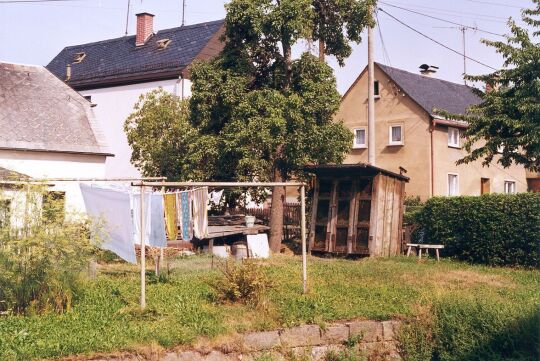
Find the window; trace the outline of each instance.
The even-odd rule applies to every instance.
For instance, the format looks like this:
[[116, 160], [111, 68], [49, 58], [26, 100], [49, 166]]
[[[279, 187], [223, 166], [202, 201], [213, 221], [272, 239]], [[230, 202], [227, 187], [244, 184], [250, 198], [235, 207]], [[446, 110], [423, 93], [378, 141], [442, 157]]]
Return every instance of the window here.
[[84, 60], [86, 56], [85, 52], [79, 52], [75, 54], [73, 59], [75, 60], [73, 62], [76, 64], [80, 63]]
[[0, 199], [0, 228], [8, 227], [10, 225], [11, 209], [11, 200], [2, 199], [1, 201]]
[[447, 195], [450, 196], [455, 196], [459, 195], [459, 178], [457, 174], [448, 173], [448, 190]]
[[394, 125], [389, 127], [389, 145], [403, 145], [403, 138], [402, 125]]
[[512, 194], [516, 193], [516, 187], [515, 189], [516, 184], [515, 181], [505, 181], [504, 184], [504, 193], [508, 194]]
[[379, 81], [374, 81], [374, 93], [375, 97], [380, 97], [379, 88]]
[[354, 138], [353, 149], [365, 148], [367, 147], [366, 136], [366, 128], [356, 128], [352, 131], [354, 131]]
[[459, 129], [450, 127], [448, 129], [448, 145], [449, 147], [453, 147], [460, 148], [460, 133]]

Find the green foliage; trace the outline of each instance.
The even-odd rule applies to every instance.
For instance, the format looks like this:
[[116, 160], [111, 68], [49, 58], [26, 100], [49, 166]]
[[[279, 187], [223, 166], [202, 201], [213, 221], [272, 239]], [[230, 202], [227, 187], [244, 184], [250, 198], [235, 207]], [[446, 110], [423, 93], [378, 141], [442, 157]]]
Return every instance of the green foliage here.
[[415, 197], [407, 197], [404, 202], [405, 210], [403, 217], [403, 224], [418, 224], [418, 218], [420, 215], [424, 205], [419, 196]]
[[127, 136], [128, 142], [132, 149], [131, 161], [141, 172], [145, 176], [165, 176], [169, 180], [205, 180], [212, 171], [213, 160], [216, 150], [213, 137], [204, 137], [188, 122], [189, 112], [187, 102], [159, 88], [141, 96], [134, 107], [134, 112], [127, 118], [124, 127]]
[[13, 313], [37, 313], [60, 312], [71, 308], [78, 291], [82, 272], [87, 266], [95, 251], [95, 246], [90, 240], [85, 225], [75, 219], [73, 213], [64, 218], [64, 200], [40, 188], [29, 188], [27, 191], [19, 190], [9, 194], [0, 194], [0, 198], [11, 198], [11, 221], [4, 223], [0, 229], [0, 312]]
[[268, 290], [272, 288], [272, 282], [267, 276], [261, 265], [251, 261], [246, 261], [239, 263], [228, 260], [220, 265], [221, 277], [215, 278], [210, 281], [210, 285], [214, 291], [216, 299], [221, 302], [237, 302], [255, 306], [262, 305], [266, 298]]
[[336, 351], [332, 350], [327, 352], [324, 356], [323, 361], [363, 361], [367, 359], [356, 349], [349, 348], [341, 351]]
[[484, 165], [489, 165], [494, 159], [506, 168], [513, 163], [523, 165], [531, 171], [540, 171], [540, 43], [536, 40], [540, 35], [540, 20], [535, 19], [540, 13], [540, 0], [532, 0], [536, 8], [523, 11], [522, 20], [532, 28], [532, 35], [524, 28], [519, 27], [511, 18], [508, 23], [511, 33], [506, 38], [506, 42], [483, 40], [483, 43], [493, 48], [503, 56], [505, 67], [490, 74], [479, 76], [467, 76], [468, 80], [481, 81], [489, 85], [494, 90], [483, 92], [477, 89], [476, 93], [483, 99], [480, 104], [471, 108], [469, 116], [447, 115], [447, 116], [468, 121], [470, 125], [465, 134], [468, 138], [464, 147], [471, 153], [457, 163], [467, 163], [481, 158]]
[[444, 244], [445, 248], [443, 254], [451, 256], [470, 262], [494, 265], [518, 265], [534, 267], [538, 267], [540, 262], [538, 244], [540, 229], [540, 193], [523, 193], [513, 195], [493, 194], [476, 197], [437, 197], [429, 200], [418, 218], [425, 237], [425, 243]]

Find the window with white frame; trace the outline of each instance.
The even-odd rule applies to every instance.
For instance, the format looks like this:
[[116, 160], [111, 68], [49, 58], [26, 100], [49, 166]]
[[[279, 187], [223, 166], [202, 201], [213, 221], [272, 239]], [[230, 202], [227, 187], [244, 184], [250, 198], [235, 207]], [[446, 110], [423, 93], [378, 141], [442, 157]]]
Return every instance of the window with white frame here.
[[450, 147], [454, 147], [459, 148], [460, 146], [460, 133], [459, 129], [450, 127], [448, 129], [448, 146]]
[[366, 141], [367, 132], [365, 127], [359, 127], [361, 128], [356, 128], [352, 131], [354, 131], [354, 139], [353, 148], [357, 149], [362, 148], [366, 148], [367, 146], [367, 139]]
[[447, 195], [450, 196], [458, 196], [459, 194], [459, 178], [458, 174], [449, 173], [448, 176], [448, 188]]
[[389, 128], [389, 145], [403, 145], [403, 126], [401, 125], [391, 125]]
[[510, 181], [506, 180], [504, 183], [504, 193], [508, 194], [512, 194], [516, 193], [516, 185], [515, 181]]

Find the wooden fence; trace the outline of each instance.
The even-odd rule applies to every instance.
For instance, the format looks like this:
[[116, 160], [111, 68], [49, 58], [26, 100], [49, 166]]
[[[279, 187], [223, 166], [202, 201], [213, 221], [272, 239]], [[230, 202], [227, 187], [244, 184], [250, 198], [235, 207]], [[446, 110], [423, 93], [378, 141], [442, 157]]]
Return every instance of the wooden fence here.
[[[284, 239], [290, 239], [300, 237], [301, 203], [285, 203], [284, 206], [283, 220], [284, 226]], [[231, 211], [231, 214], [246, 214], [254, 216], [258, 219], [262, 220], [265, 224], [269, 224], [271, 208], [256, 208], [236, 209]]]

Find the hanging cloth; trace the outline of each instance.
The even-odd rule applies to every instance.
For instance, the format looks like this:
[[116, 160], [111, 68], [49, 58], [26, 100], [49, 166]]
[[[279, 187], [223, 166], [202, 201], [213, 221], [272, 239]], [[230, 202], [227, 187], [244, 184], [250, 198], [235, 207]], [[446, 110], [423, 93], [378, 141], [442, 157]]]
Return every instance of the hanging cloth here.
[[182, 240], [186, 241], [190, 241], [193, 237], [192, 209], [191, 202], [191, 192], [186, 191], [184, 192], [179, 192], [176, 194], [177, 198], [177, 219], [180, 226], [180, 233]]
[[194, 236], [199, 239], [204, 239], [208, 234], [208, 211], [207, 207], [208, 201], [208, 187], [203, 187], [192, 191], [193, 201], [193, 226]]
[[100, 247], [116, 254], [123, 259], [131, 263], [137, 263], [134, 245], [132, 236], [133, 232], [132, 218], [130, 202], [130, 195], [128, 192], [110, 189], [106, 189], [86, 184], [80, 184], [81, 193], [84, 201], [87, 214], [97, 222], [92, 224], [92, 237], [101, 241]]
[[[164, 212], [163, 199], [163, 195], [160, 193], [145, 192], [145, 245], [152, 247], [166, 247], [166, 238]], [[140, 223], [141, 215], [140, 211], [141, 205], [141, 201], [140, 194], [133, 194], [132, 201], [134, 233], [133, 232], [134, 243], [140, 245]]]
[[165, 217], [167, 237], [170, 240], [176, 240], [178, 236], [178, 228], [177, 215], [176, 198], [177, 198], [175, 193], [168, 193], [164, 195], [164, 203]]
[[223, 189], [219, 191], [212, 191], [209, 195], [210, 203], [211, 203], [217, 206], [220, 204], [221, 200], [224, 191]]

